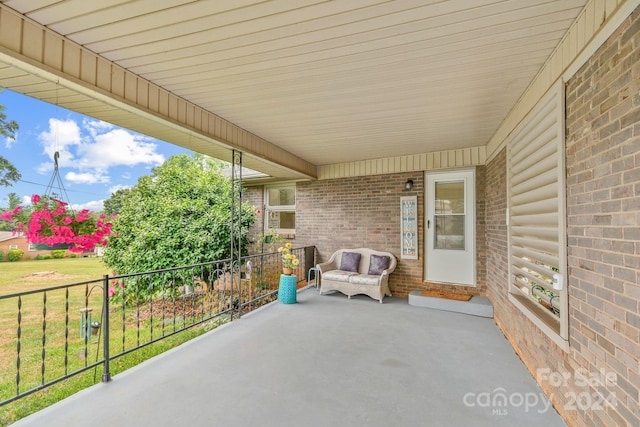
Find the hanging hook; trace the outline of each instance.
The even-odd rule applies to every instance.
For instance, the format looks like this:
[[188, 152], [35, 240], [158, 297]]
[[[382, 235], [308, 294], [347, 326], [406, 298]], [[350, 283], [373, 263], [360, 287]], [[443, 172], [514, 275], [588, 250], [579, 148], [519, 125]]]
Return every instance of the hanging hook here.
[[54, 170], [57, 171], [58, 169], [58, 163], [59, 153], [57, 150], [54, 154]]

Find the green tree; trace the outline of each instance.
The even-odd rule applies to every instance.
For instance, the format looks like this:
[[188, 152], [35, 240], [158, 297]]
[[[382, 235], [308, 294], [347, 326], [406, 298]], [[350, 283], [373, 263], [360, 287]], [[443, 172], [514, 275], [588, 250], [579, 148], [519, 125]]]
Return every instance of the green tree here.
[[[21, 175], [15, 166], [4, 157], [0, 155], [0, 186], [4, 186], [7, 187], [12, 185], [12, 183], [21, 179]], [[19, 127], [16, 121], [8, 121], [6, 114], [4, 113], [5, 107], [0, 104], [0, 134], [7, 138], [15, 138], [15, 134]]]
[[[8, 221], [4, 221], [0, 220], [0, 231], [10, 231], [18, 229], [18, 223], [27, 224], [32, 211], [30, 206], [26, 206], [22, 208], [20, 213], [14, 216], [12, 220]], [[0, 209], [0, 212], [9, 211], [13, 211], [17, 207], [21, 205], [21, 200], [15, 192], [8, 193], [8, 208], [4, 209]]]
[[[162, 165], [154, 169], [151, 175], [140, 178], [137, 185], [123, 197], [119, 214], [113, 221], [113, 233], [105, 250], [104, 262], [118, 274], [127, 274], [225, 259], [230, 256], [231, 185], [229, 179], [223, 176], [219, 170], [204, 170], [201, 163], [184, 154], [171, 157]], [[254, 220], [254, 208], [246, 202], [242, 209], [242, 225], [243, 247], [248, 243], [247, 230]], [[159, 289], [155, 283], [156, 289], [148, 292], [148, 296]]]
[[193, 152], [193, 159], [203, 170], [208, 171], [212, 170], [217, 171], [222, 171], [226, 167], [230, 166], [230, 163], [204, 155], [204, 154], [197, 153]]
[[0, 186], [8, 187], [12, 185], [12, 183], [16, 182], [21, 179], [21, 174], [14, 165], [1, 155], [0, 157]]
[[19, 196], [14, 192], [12, 192], [8, 194], [9, 208], [11, 210], [15, 209], [17, 207], [21, 204], [21, 200]]
[[123, 204], [124, 199], [126, 199], [131, 191], [131, 189], [127, 188], [125, 189], [118, 189], [115, 193], [111, 193], [111, 197], [104, 201], [104, 213], [108, 215], [115, 215], [119, 214]]

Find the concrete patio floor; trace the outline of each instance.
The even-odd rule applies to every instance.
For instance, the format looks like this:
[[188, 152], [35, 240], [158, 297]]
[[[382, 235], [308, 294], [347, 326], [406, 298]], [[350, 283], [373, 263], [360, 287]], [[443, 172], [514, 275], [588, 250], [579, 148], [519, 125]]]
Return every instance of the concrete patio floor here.
[[566, 426], [549, 402], [492, 319], [412, 306], [403, 298], [386, 298], [383, 305], [365, 296], [357, 296], [349, 300], [341, 294], [322, 295], [311, 288], [299, 292], [297, 305], [271, 304], [114, 377], [110, 383], [96, 385], [14, 424], [19, 427], [34, 426], [60, 427], [85, 426], [308, 426]]

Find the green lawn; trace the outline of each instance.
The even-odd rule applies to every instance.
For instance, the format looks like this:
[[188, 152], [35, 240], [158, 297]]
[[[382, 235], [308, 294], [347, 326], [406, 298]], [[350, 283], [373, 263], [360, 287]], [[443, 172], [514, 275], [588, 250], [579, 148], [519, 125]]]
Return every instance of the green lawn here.
[[14, 262], [0, 262], [0, 295], [3, 295], [37, 289], [101, 278], [105, 274], [111, 273], [109, 269], [102, 263], [101, 258], [95, 257], [41, 260], [34, 260]]
[[[98, 258], [70, 258], [54, 260], [37, 260], [0, 263], [0, 296], [69, 284], [97, 280], [83, 285], [47, 291], [17, 298], [0, 299], [0, 401], [16, 394], [17, 359], [18, 349], [20, 356], [20, 392], [59, 377], [65, 373], [64, 359], [67, 360], [67, 372], [72, 372], [100, 359], [102, 349], [96, 336], [87, 341], [79, 336], [80, 308], [92, 307], [94, 320], [101, 320], [102, 292], [100, 278], [109, 271]], [[6, 425], [56, 402], [101, 380], [102, 370], [100, 366], [41, 391], [0, 407], [0, 425]], [[127, 309], [123, 311], [122, 307], [110, 307], [112, 354], [118, 354], [124, 345], [127, 349], [151, 340], [150, 321], [143, 322], [134, 319], [135, 309]], [[113, 375], [201, 334], [225, 320], [221, 318], [200, 327], [195, 327], [113, 360], [111, 364], [111, 374]], [[165, 320], [169, 329], [173, 326], [170, 319], [153, 319], [153, 337], [157, 338], [164, 325], [158, 322]], [[43, 335], [46, 335], [45, 353], [43, 357]], [[42, 362], [44, 358], [47, 370], [42, 374]], [[180, 318], [178, 328], [184, 324], [184, 319]], [[21, 346], [16, 346], [19, 333]]]

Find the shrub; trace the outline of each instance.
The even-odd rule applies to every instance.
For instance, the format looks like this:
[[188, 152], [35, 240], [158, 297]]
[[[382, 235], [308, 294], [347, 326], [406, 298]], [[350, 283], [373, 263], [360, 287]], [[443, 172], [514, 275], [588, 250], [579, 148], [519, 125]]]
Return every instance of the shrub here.
[[4, 261], [5, 257], [5, 255], [3, 251], [0, 251], [0, 262]]
[[53, 250], [51, 253], [51, 254], [54, 259], [60, 259], [64, 258], [66, 254], [66, 250]]
[[24, 253], [25, 252], [19, 249], [10, 249], [8, 253], [8, 257], [9, 261], [18, 261], [23, 257]]
[[36, 254], [35, 260], [43, 260], [44, 258], [42, 254], [38, 254], [37, 256]]
[[47, 260], [53, 259], [51, 258], [53, 257], [49, 254], [45, 254], [47, 255], [44, 255], [42, 259]]
[[77, 258], [77, 254], [75, 253], [70, 253], [69, 256], [71, 258]]

